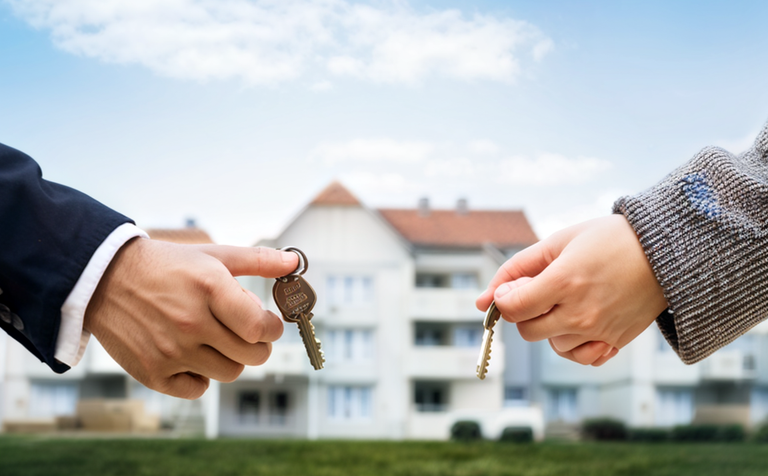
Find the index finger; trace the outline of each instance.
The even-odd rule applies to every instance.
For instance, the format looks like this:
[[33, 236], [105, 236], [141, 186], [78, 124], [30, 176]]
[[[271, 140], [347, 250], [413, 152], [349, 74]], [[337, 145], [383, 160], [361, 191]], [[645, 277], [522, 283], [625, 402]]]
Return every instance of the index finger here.
[[296, 270], [299, 265], [299, 258], [296, 253], [277, 250], [272, 248], [264, 247], [240, 247], [224, 245], [197, 245], [201, 251], [221, 261], [227, 268], [233, 276], [259, 276], [267, 278], [275, 278], [284, 276]]

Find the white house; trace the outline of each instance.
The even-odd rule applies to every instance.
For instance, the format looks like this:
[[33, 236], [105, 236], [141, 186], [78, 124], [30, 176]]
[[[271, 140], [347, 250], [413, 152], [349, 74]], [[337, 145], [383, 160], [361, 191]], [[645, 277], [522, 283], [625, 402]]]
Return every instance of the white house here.
[[[761, 421], [768, 412], [768, 357], [765, 333], [759, 327], [702, 363], [685, 367], [653, 326], [601, 368], [583, 367], [556, 356], [546, 343], [524, 343], [514, 326], [502, 321], [498, 326], [488, 377], [481, 381], [474, 375], [484, 316], [474, 306], [474, 300], [502, 262], [537, 239], [523, 213], [517, 210], [471, 210], [463, 200], [452, 210], [432, 210], [424, 199], [413, 209], [372, 209], [364, 205], [339, 183], [330, 184], [274, 238], [258, 244], [275, 247], [296, 246], [307, 254], [310, 265], [305, 277], [319, 295], [312, 320], [326, 356], [325, 369], [312, 370], [295, 325], [289, 324], [266, 365], [247, 368], [233, 384], [213, 384], [201, 401], [188, 402], [157, 394], [134, 382], [93, 339], [81, 364], [62, 376], [52, 373], [13, 341], [0, 346], [0, 416], [8, 421], [48, 418], [73, 412], [78, 399], [96, 397], [142, 399], [148, 412], [159, 414], [165, 425], [178, 431], [204, 431], [210, 436], [236, 436], [324, 438], [447, 438], [451, 424], [460, 419], [479, 420], [487, 437], [496, 437], [505, 426], [531, 426], [540, 437], [544, 420], [552, 433], [569, 428], [588, 416], [613, 416], [632, 426], [668, 426], [695, 421]], [[242, 278], [240, 282], [260, 296], [277, 312], [270, 295], [274, 279]]]

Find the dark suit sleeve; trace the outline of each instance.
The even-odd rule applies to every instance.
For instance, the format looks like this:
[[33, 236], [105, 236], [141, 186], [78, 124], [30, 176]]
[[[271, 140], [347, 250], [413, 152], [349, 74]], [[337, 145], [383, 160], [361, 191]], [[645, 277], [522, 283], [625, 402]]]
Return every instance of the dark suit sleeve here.
[[0, 327], [58, 373], [68, 370], [68, 366], [56, 361], [54, 357], [61, 316], [61, 307], [97, 248], [116, 227], [132, 221], [86, 195], [68, 187], [44, 180], [39, 165], [28, 156], [0, 143]]

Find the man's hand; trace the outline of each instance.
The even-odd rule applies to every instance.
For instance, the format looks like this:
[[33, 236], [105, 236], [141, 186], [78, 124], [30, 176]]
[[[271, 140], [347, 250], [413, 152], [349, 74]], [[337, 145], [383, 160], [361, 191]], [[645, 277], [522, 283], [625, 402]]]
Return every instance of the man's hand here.
[[493, 299], [506, 320], [517, 323], [520, 334], [527, 341], [549, 340], [552, 347], [559, 355], [585, 365], [602, 365], [649, 326], [667, 306], [666, 300], [634, 231], [622, 215], [613, 215], [579, 224], [561, 231], [515, 255], [500, 268], [485, 291], [477, 300], [477, 309], [486, 310]]
[[135, 239], [123, 246], [114, 258], [100, 282], [86, 310], [84, 328], [95, 336], [112, 357], [134, 378], [149, 388], [174, 396], [191, 399], [200, 397], [208, 387], [210, 378], [226, 382], [235, 380], [246, 365], [260, 365], [266, 361], [271, 351], [271, 343], [281, 336], [283, 329], [281, 320], [273, 313], [263, 309], [260, 299], [240, 286], [234, 276], [251, 275], [278, 277], [288, 274], [298, 267], [298, 258], [295, 253], [263, 248], [244, 248], [216, 245], [182, 245], [144, 239]]

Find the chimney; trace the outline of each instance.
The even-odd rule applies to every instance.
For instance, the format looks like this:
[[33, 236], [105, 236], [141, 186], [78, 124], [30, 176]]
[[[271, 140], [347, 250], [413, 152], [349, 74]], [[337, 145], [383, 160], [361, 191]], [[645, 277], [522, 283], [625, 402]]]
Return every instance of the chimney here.
[[464, 215], [468, 214], [468, 202], [466, 198], [460, 198], [457, 200], [456, 209], [456, 213], [459, 215]]
[[424, 197], [419, 199], [418, 204], [418, 211], [420, 216], [429, 216], [430, 213], [429, 208], [429, 199], [426, 197]]

